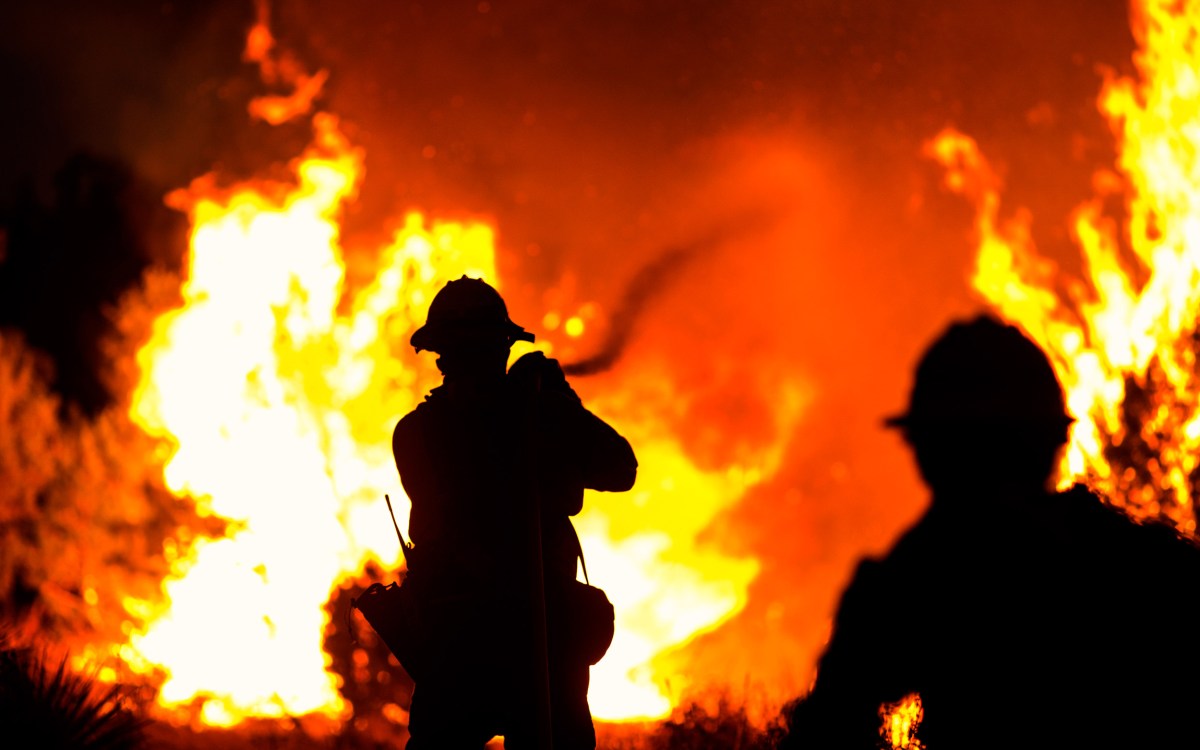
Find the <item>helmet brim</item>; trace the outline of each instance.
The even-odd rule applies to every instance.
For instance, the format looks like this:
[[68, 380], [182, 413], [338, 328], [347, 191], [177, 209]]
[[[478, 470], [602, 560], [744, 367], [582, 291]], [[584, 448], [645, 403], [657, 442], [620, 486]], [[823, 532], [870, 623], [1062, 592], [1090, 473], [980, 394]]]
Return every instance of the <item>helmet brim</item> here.
[[510, 320], [506, 320], [496, 325], [478, 324], [445, 324], [427, 323], [415, 331], [409, 341], [416, 352], [427, 351], [439, 352], [448, 346], [478, 341], [482, 338], [491, 337], [507, 337], [511, 342], [520, 341], [535, 342], [535, 335]]

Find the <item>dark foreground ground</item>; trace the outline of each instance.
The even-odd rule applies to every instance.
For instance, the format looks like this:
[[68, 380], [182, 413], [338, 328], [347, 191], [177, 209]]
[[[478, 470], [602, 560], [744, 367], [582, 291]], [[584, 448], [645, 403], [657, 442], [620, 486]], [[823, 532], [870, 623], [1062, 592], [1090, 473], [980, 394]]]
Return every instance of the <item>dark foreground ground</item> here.
[[[694, 705], [682, 711], [672, 720], [650, 723], [597, 724], [598, 750], [770, 750], [776, 746], [780, 731], [777, 726], [761, 727], [750, 721], [744, 710], [722, 703], [715, 713]], [[300, 722], [262, 722], [252, 725], [243, 725], [231, 730], [195, 730], [158, 724], [147, 725], [145, 736], [147, 748], [171, 750], [375, 750], [394, 750], [402, 746], [405, 737], [401, 729], [391, 736], [357, 731], [351, 727], [323, 736], [320, 727], [302, 726]], [[500, 743], [488, 747], [500, 750]]]
[[[75, 750], [379, 750], [401, 748], [407, 739], [403, 723], [377, 714], [358, 715], [341, 724], [319, 717], [246, 721], [231, 729], [193, 728], [148, 719], [148, 694], [102, 683], [66, 668], [66, 660], [47, 657], [44, 652], [26, 648], [0, 648], [0, 746], [7, 748], [71, 748]], [[716, 698], [705, 707], [695, 703], [680, 710], [668, 721], [638, 724], [598, 724], [597, 729], [599, 750], [768, 750], [776, 746], [781, 732], [776, 724], [764, 727], [751, 720], [745, 708], [727, 699]]]

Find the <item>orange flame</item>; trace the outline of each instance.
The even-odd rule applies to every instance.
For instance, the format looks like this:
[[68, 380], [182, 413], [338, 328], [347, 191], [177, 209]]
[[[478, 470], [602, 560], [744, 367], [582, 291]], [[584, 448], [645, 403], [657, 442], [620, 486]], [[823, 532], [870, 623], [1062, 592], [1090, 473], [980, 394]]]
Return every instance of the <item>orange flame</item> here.
[[[297, 185], [243, 185], [221, 194], [206, 177], [170, 199], [190, 214], [194, 228], [183, 307], [157, 320], [153, 339], [138, 356], [144, 374], [133, 399], [132, 416], [139, 425], [172, 445], [164, 474], [169, 489], [198, 498], [206, 510], [235, 523], [229, 537], [197, 546], [179, 559], [165, 588], [170, 609], [143, 633], [135, 634], [125, 655], [134, 666], [162, 665], [169, 674], [160, 699], [173, 706], [205, 694], [204, 721], [227, 725], [244, 715], [277, 716], [318, 711], [336, 715], [344, 709], [321, 646], [326, 617], [323, 606], [337, 580], [357, 572], [368, 558], [396, 566], [398, 547], [376, 515], [381, 494], [393, 487], [395, 471], [387, 448], [395, 415], [413, 407], [421, 394], [416, 374], [390, 364], [391, 332], [413, 328], [428, 301], [428, 289], [461, 274], [493, 275], [491, 231], [482, 225], [435, 224], [429, 228], [413, 213], [383, 253], [383, 267], [372, 283], [355, 296], [348, 315], [337, 314], [344, 278], [335, 219], [340, 205], [352, 196], [361, 171], [362, 154], [349, 146], [331, 115], [316, 116], [314, 145], [295, 165]], [[410, 278], [424, 282], [406, 290]]]
[[[312, 145], [291, 164], [292, 182], [253, 180], [224, 189], [209, 175], [167, 198], [192, 220], [182, 307], [162, 315], [138, 357], [142, 375], [130, 408], [135, 423], [164, 442], [165, 483], [174, 493], [194, 498], [201, 510], [231, 522], [225, 538], [171, 546], [172, 574], [164, 584], [165, 605], [128, 598], [126, 609], [149, 623], [117, 651], [134, 671], [162, 675], [159, 703], [172, 715], [188, 716], [185, 707], [198, 706], [202, 722], [223, 727], [247, 718], [319, 714], [339, 720], [349, 713], [322, 645], [330, 593], [373, 561], [388, 569], [400, 565], [399, 548], [381, 500], [384, 492], [403, 499], [391, 455], [391, 428], [436, 382], [436, 371], [406, 345], [438, 288], [461, 275], [497, 280], [493, 229], [482, 223], [431, 223], [413, 212], [378, 255], [378, 272], [362, 289], [348, 290], [338, 221], [362, 178], [364, 154], [346, 139], [333, 115], [317, 114]], [[718, 514], [777, 469], [792, 428], [808, 399], [802, 383], [778, 382], [775, 442], [767, 450], [722, 469], [700, 469], [688, 459], [679, 439], [650, 417], [630, 420], [626, 393], [599, 393], [593, 408], [632, 440], [644, 468], [632, 493], [591, 497], [577, 521], [594, 582], [607, 590], [617, 609], [617, 634], [608, 655], [593, 669], [590, 699], [596, 718], [614, 720], [662, 717], [689, 682], [681, 676], [652, 673], [651, 659], [740, 612], [759, 566], [754, 559], [732, 558], [696, 540]], [[585, 303], [577, 316], [546, 312], [570, 338], [581, 337], [598, 307]], [[262, 3], [246, 54], [262, 60], [273, 46]], [[641, 372], [665, 405], [673, 388], [666, 373]], [[408, 505], [395, 503], [403, 526]]]
[[[1166, 517], [1188, 532], [1195, 532], [1192, 479], [1200, 463], [1200, 381], [1197, 374], [1195, 338], [1200, 305], [1200, 122], [1200, 4], [1196, 0], [1143, 0], [1133, 3], [1134, 32], [1140, 48], [1134, 58], [1141, 78], [1107, 76], [1098, 102], [1118, 141], [1117, 173], [1099, 170], [1094, 179], [1095, 196], [1078, 207], [1072, 217], [1073, 236], [1083, 255], [1083, 279], [1060, 279], [1052, 262], [1036, 255], [1026, 211], [1003, 223], [998, 220], [1001, 184], [972, 139], [951, 129], [929, 143], [929, 153], [946, 167], [946, 185], [974, 202], [980, 245], [973, 285], [999, 313], [1025, 330], [1048, 354], [1066, 390], [1070, 412], [1077, 418], [1060, 472], [1062, 485], [1081, 480], [1141, 517]], [[1126, 226], [1119, 232], [1117, 221], [1106, 213], [1105, 200], [1125, 191]], [[1056, 282], [1067, 290], [1065, 299], [1054, 291]]]
[[255, 98], [249, 103], [249, 111], [252, 116], [265, 121], [272, 125], [278, 125], [310, 112], [314, 101], [322, 93], [329, 71], [321, 70], [314, 74], [307, 73], [302, 65], [290, 52], [284, 51], [274, 55], [275, 40], [269, 26], [269, 4], [267, 0], [256, 0], [256, 22], [248, 33], [243, 59], [257, 64], [263, 81], [270, 85], [282, 84], [292, 87], [292, 93], [285, 95], [266, 95]]

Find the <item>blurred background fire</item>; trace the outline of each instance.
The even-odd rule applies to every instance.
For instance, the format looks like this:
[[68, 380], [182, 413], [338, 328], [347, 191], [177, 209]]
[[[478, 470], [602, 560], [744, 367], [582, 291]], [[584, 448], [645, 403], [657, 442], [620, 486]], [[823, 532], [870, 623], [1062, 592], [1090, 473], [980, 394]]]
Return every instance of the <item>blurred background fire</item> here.
[[[196, 732], [370, 744], [402, 737], [410, 682], [348, 609], [348, 598], [401, 563], [382, 495], [403, 498], [388, 450], [391, 427], [437, 380], [432, 363], [406, 346], [439, 285], [464, 273], [493, 281], [541, 348], [568, 364], [624, 347], [597, 372], [573, 380], [584, 400], [631, 439], [643, 465], [636, 488], [625, 495], [591, 495], [578, 521], [592, 576], [618, 607], [618, 640], [593, 675], [592, 706], [612, 746], [724, 711], [758, 727], [807, 686], [839, 593], [859, 556], [881, 552], [923, 509], [924, 495], [901, 442], [879, 423], [904, 404], [913, 361], [947, 320], [993, 306], [1038, 337], [1075, 393], [1090, 350], [1108, 377], [1071, 404], [1092, 414], [1063, 479], [1083, 478], [1124, 502], [1193, 530], [1186, 446], [1152, 437], [1191, 425], [1196, 391], [1169, 378], [1192, 363], [1146, 354], [1154, 345], [1098, 352], [1107, 336], [1080, 307], [1102, 266], [1127, 279], [1126, 303], [1153, 278], [1153, 253], [1113, 232], [1109, 255], [1076, 249], [1085, 228], [1130, 219], [1151, 242], [1174, 247], [1162, 207], [1119, 203], [1140, 168], [1117, 156], [1124, 143], [1150, 137], [1096, 102], [1149, 70], [1134, 53], [1151, 17], [1119, 0], [632, 2], [445, 1], [380, 4], [297, 0], [192, 3], [14, 3], [0, 11], [4, 148], [0, 182], [0, 616], [11, 639], [63, 654], [102, 682], [129, 686], [132, 704], [180, 747]], [[1195, 336], [1194, 307], [1129, 303], [1126, 321], [1171, 308], [1173, 341]], [[1019, 307], [1029, 290], [1058, 291], [1085, 280], [1032, 313]], [[1156, 154], [1194, 174], [1196, 149]], [[1152, 406], [1121, 412], [1117, 381]], [[1016, 254], [995, 263], [994, 237]], [[1090, 225], [1075, 207], [1092, 194]], [[1195, 31], [1176, 42], [1194, 57]]]

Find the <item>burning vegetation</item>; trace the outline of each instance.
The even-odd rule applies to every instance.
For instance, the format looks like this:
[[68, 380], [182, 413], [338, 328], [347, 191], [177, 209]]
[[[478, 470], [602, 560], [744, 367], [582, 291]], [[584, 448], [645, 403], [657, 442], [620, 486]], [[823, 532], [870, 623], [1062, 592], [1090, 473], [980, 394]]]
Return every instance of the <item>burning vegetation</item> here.
[[[336, 113], [319, 110], [329, 71], [308, 72], [298, 56], [280, 49], [268, 26], [269, 7], [261, 2], [243, 52], [273, 93], [252, 100], [250, 114], [267, 124], [309, 128], [292, 159], [245, 180], [204, 174], [166, 200], [188, 223], [182, 264], [147, 249], [124, 296], [94, 302], [107, 311], [93, 356], [52, 366], [34, 327], [0, 330], [0, 426], [21, 440], [0, 440], [0, 619], [22, 644], [52, 643], [71, 651], [77, 670], [95, 664], [98, 685], [136, 685], [136, 705], [168, 743], [187, 747], [194, 734], [238, 726], [245, 738], [353, 734], [365, 745], [402, 739], [411, 682], [362, 622], [348, 618], [348, 600], [372, 582], [391, 578], [402, 560], [381, 497], [401, 497], [390, 452], [391, 428], [435, 382], [435, 372], [405, 346], [437, 288], [466, 273], [501, 288], [529, 281], [502, 273], [496, 222], [482, 218], [442, 219], [416, 210], [390, 218], [386, 243], [350, 247], [346, 223], [363, 187], [368, 155]], [[1029, 213], [1000, 216], [1000, 179], [970, 136], [949, 128], [931, 141], [927, 151], [945, 167], [947, 187], [972, 201], [980, 244], [973, 286], [987, 303], [1031, 335], [1051, 356], [1077, 418], [1061, 473], [1063, 484], [1083, 480], [1112, 502], [1194, 534], [1200, 419], [1196, 358], [1200, 299], [1198, 146], [1200, 57], [1195, 3], [1134, 2], [1138, 78], [1108, 73], [1099, 102], [1121, 149], [1117, 166], [1095, 173], [1096, 194], [1073, 214], [1072, 232], [1084, 255], [1082, 278], [1069, 279], [1034, 251]], [[694, 375], [671, 369], [669, 353], [645, 359], [634, 377], [597, 379], [589, 402], [636, 445], [643, 473], [630, 496], [588, 505], [577, 521], [593, 578], [617, 604], [617, 639], [592, 676], [591, 705], [612, 747], [770, 747], [780, 730], [741, 705], [725, 701], [706, 711], [693, 690], [722, 677], [711, 668], [692, 684], [674, 659], [747, 608], [764, 564], [743, 547], [713, 544], [714, 531], [746, 497], [770, 485], [784, 469], [797, 429], [820, 395], [799, 371], [753, 372], [752, 396], [736, 409], [754, 440], [704, 428], [699, 417], [732, 408], [688, 398]], [[538, 347], [585, 374], [613, 367], [654, 292], [708, 244], [699, 241], [659, 256], [611, 310], [568, 289], [544, 296]], [[894, 747], [919, 747], [920, 698], [881, 708], [881, 736]], [[172, 236], [171, 220], [131, 209], [126, 219]], [[775, 691], [765, 703], [772, 708], [791, 696]], [[714, 378], [738, 378], [731, 361]], [[85, 369], [99, 379], [69, 385]], [[0, 276], [13, 272], [0, 248]], [[98, 705], [116, 705], [102, 686]]]
[[929, 144], [929, 153], [947, 167], [946, 185], [973, 201], [980, 244], [973, 285], [999, 313], [1026, 331], [1048, 353], [1068, 394], [1069, 411], [1076, 417], [1060, 474], [1064, 487], [1079, 480], [1137, 517], [1167, 520], [1189, 535], [1196, 532], [1197, 469], [1200, 465], [1200, 386], [1196, 344], [1200, 314], [1200, 202], [1200, 141], [1200, 49], [1196, 3], [1146, 1], [1132, 4], [1133, 28], [1141, 48], [1135, 57], [1139, 78], [1107, 74], [1098, 103], [1115, 136], [1120, 154], [1114, 167], [1094, 173], [1094, 197], [1075, 208], [1071, 233], [1083, 256], [1081, 279], [1060, 275], [1052, 262], [1038, 255], [1031, 237], [1029, 212], [1021, 211], [1005, 221], [999, 216], [1001, 182], [970, 136], [948, 129]]
[[[498, 283], [493, 228], [482, 222], [439, 222], [410, 212], [377, 256], [377, 268], [365, 281], [348, 278], [338, 222], [360, 185], [365, 154], [351, 143], [334, 114], [312, 114], [312, 143], [289, 164], [287, 177], [223, 185], [210, 174], [166, 198], [190, 223], [185, 269], [147, 274], [144, 290], [116, 307], [114, 318], [130, 331], [116, 345], [141, 342], [125, 366], [137, 374], [127, 397], [81, 429], [85, 446], [145, 459], [113, 465], [146, 473], [142, 485], [158, 487], [164, 508], [182, 508], [165, 528], [128, 522], [137, 532], [159, 531], [131, 551], [126, 539], [111, 535], [104, 540], [150, 568], [140, 589], [128, 576], [104, 591], [87, 579], [66, 585], [64, 598], [115, 632], [87, 629], [79, 660], [108, 665], [100, 678], [154, 686], [157, 718], [223, 728], [251, 720], [311, 716], [335, 723], [366, 715], [367, 692], [407, 678], [368, 649], [373, 638], [347, 616], [345, 586], [397, 568], [402, 561], [380, 500], [385, 492], [400, 495], [390, 452], [391, 428], [433, 385], [431, 369], [405, 346], [437, 288], [464, 274]], [[643, 490], [626, 503], [659, 508], [664, 522], [621, 529], [620, 507], [586, 513], [578, 524], [597, 578], [623, 604], [614, 645], [592, 679], [592, 708], [600, 720], [646, 719], [665, 716], [675, 700], [645, 668], [653, 656], [734, 614], [743, 604], [757, 565], [696, 545], [695, 538], [718, 512], [772, 473], [803, 402], [799, 387], [783, 380], [773, 431], [780, 437], [768, 450], [720, 473], [697, 466], [680, 451], [677, 438], [643, 417], [620, 417], [622, 399], [609, 396], [607, 408], [628, 434], [636, 435], [649, 468]], [[275, 125], [306, 115], [325, 75], [307, 75], [292, 56], [276, 53], [263, 3], [244, 55], [259, 65], [267, 83], [291, 90], [253, 100], [250, 113]], [[34, 357], [14, 342], [6, 371], [15, 392], [35, 403], [12, 408], [13, 431], [55, 442], [71, 435], [72, 422], [58, 423], [56, 403], [36, 374]], [[85, 457], [64, 454], [53, 467], [56, 445], [31, 450], [35, 462], [9, 485], [23, 494], [7, 506], [35, 515], [43, 484], [52, 483]], [[35, 601], [53, 597], [54, 583], [45, 576], [13, 583], [14, 618], [29, 620]], [[543, 324], [576, 339], [599, 314], [594, 304], [571, 311], [549, 310]], [[400, 728], [406, 720], [402, 689], [377, 703], [381, 717]], [[96, 493], [95, 499], [108, 512], [151, 514], [149, 508]], [[89, 576], [114, 572], [113, 559], [62, 561]], [[116, 431], [140, 447], [87, 439]], [[47, 541], [38, 539], [29, 556], [51, 562]], [[83, 510], [73, 492], [63, 500], [75, 514]], [[122, 482], [98, 469], [98, 481]], [[541, 349], [554, 354], [554, 336]]]

